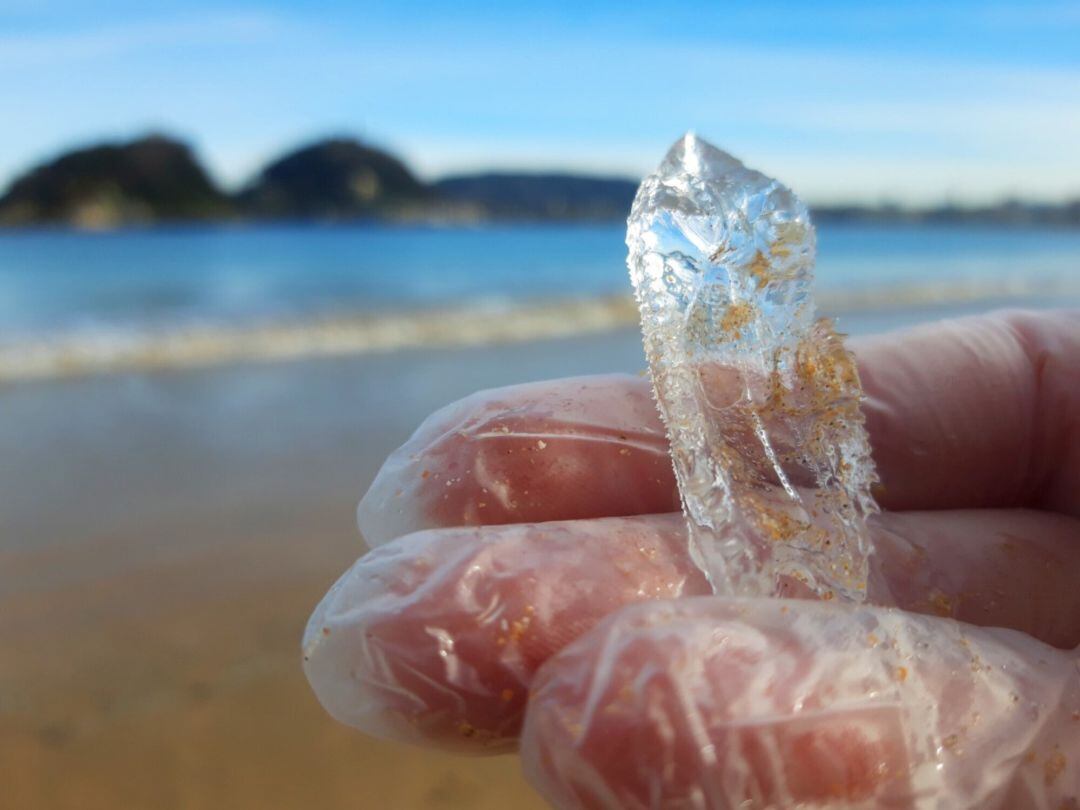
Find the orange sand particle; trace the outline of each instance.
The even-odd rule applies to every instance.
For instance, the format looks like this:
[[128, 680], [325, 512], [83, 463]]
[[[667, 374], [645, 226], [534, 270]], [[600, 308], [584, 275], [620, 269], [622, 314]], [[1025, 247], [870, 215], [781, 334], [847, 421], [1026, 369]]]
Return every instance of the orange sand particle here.
[[929, 598], [929, 604], [932, 609], [938, 616], [947, 617], [952, 616], [954, 606], [952, 600], [944, 593], [937, 591]]
[[761, 251], [758, 251], [753, 259], [747, 267], [748, 272], [755, 280], [757, 289], [762, 289], [767, 285], [770, 280], [770, 268], [768, 260]]
[[742, 337], [742, 330], [754, 320], [754, 309], [752, 305], [746, 302], [734, 302], [726, 308], [720, 326], [722, 330], [737, 340]]
[[518, 642], [523, 638], [531, 623], [532, 619], [531, 615], [532, 611], [531, 607], [526, 607], [526, 615], [510, 623], [509, 636], [511, 641]]
[[1052, 785], [1065, 769], [1066, 765], [1066, 760], [1061, 751], [1055, 749], [1054, 753], [1048, 758], [1044, 764], [1044, 779], [1047, 786]]

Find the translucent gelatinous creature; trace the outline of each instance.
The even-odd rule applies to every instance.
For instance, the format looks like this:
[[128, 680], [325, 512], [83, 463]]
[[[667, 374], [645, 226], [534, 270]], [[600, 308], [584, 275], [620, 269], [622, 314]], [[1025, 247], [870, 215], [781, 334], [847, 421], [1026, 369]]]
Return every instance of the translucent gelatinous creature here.
[[[312, 615], [303, 639], [304, 669], [319, 700], [333, 716], [368, 733], [470, 753], [520, 752], [526, 777], [558, 808], [875, 808], [1045, 810], [1080, 807], [1080, 659], [1076, 645], [1078, 595], [1066, 573], [1080, 566], [1070, 518], [1026, 510], [1018, 535], [998, 533], [1004, 510], [893, 511], [874, 520], [877, 554], [870, 559], [866, 523], [874, 474], [859, 408], [860, 384], [851, 358], [829, 325], [816, 319], [811, 295], [813, 234], [805, 207], [784, 187], [688, 135], [640, 189], [630, 224], [631, 261], [662, 425], [643, 379], [620, 376], [568, 379], [480, 392], [433, 415], [383, 466], [357, 513], [371, 550], [339, 579]], [[934, 399], [970, 361], [998, 356], [1017, 325], [986, 318], [895, 339], [895, 352], [872, 346], [861, 356], [874, 383], [876, 432], [888, 426], [893, 444], [906, 450], [926, 438], [926, 420], [880, 419], [884, 410]], [[896, 463], [921, 482], [922, 468], [899, 453], [881, 459], [891, 481]], [[920, 372], [928, 345], [956, 355], [924, 377]], [[1009, 365], [977, 391], [1007, 389], [1016, 369]], [[1058, 337], [1050, 357], [1074, 357], [1074, 345]], [[873, 569], [872, 605], [850, 604], [865, 595], [868, 566]], [[819, 594], [820, 601], [741, 597]], [[954, 434], [955, 420], [936, 429]]]
[[634, 202], [627, 234], [628, 262], [641, 314], [645, 348], [658, 404], [669, 435], [673, 460], [695, 554], [718, 592], [745, 595], [806, 594], [860, 600], [865, 596], [869, 547], [864, 518], [876, 509], [870, 490], [876, 479], [859, 405], [861, 388], [854, 362], [829, 322], [816, 317], [812, 294], [815, 237], [806, 206], [784, 185], [755, 171], [690, 133], [673, 146], [657, 170], [643, 181]]

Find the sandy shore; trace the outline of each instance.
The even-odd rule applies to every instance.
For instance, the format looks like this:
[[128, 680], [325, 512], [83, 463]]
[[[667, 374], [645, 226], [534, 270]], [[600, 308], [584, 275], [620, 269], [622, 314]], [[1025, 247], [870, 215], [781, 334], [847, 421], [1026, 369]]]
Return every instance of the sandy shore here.
[[5, 809], [106, 808], [525, 808], [542, 806], [522, 782], [515, 759], [459, 759], [377, 741], [337, 725], [316, 705], [299, 667], [298, 641], [309, 612], [333, 579], [362, 551], [354, 525], [354, 505], [383, 458], [432, 409], [478, 388], [568, 374], [639, 368], [640, 347], [633, 329], [585, 338], [479, 349], [429, 350], [379, 356], [25, 383], [0, 387], [0, 781]]
[[[300, 671], [298, 643], [309, 612], [335, 578], [363, 551], [354, 524], [354, 506], [384, 458], [432, 409], [481, 388], [568, 375], [642, 368], [641, 347], [636, 327], [585, 336], [468, 348], [430, 349], [168, 371], [96, 375], [0, 384], [0, 807], [21, 810], [272, 808], [524, 808], [541, 806], [519, 777], [516, 759], [458, 759], [373, 740], [334, 723], [315, 702]], [[859, 334], [928, 317], [909, 311], [884, 320], [880, 315], [843, 318], [840, 328]]]
[[[508, 302], [422, 310], [369, 312], [335, 317], [249, 323], [199, 323], [155, 329], [78, 331], [0, 341], [0, 385], [26, 381], [103, 374], [173, 371], [231, 365], [367, 355], [430, 348], [465, 348], [575, 338], [634, 328], [638, 323], [637, 307], [630, 295]], [[1007, 304], [1048, 307], [1080, 303], [1080, 282], [1063, 278], [1053, 283], [1019, 278], [1011, 280], [917, 284], [846, 290], [827, 290], [818, 295], [820, 311], [840, 320], [849, 333], [877, 331], [921, 319], [959, 314]]]

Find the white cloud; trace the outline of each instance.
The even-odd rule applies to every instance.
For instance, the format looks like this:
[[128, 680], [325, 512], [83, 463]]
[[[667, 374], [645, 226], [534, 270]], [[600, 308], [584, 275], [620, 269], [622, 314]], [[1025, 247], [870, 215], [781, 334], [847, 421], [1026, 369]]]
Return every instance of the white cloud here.
[[[592, 31], [563, 31], [555, 42], [536, 36], [496, 38], [485, 30], [449, 37], [421, 28], [400, 37], [306, 17], [300, 22], [269, 14], [216, 12], [198, 18], [97, 28], [89, 31], [0, 38], [0, 107], [20, 108], [22, 127], [6, 133], [0, 175], [41, 156], [42, 147], [142, 128], [149, 120], [196, 136], [200, 150], [220, 177], [235, 184], [298, 135], [336, 131], [375, 132], [427, 176], [481, 168], [569, 169], [605, 173], [641, 174], [683, 128], [696, 128], [767, 171], [778, 173], [810, 197], [937, 199], [961, 189], [964, 198], [1010, 194], [1061, 196], [1080, 194], [1080, 69], [1010, 64], [964, 54], [950, 56], [859, 50], [857, 44], [784, 47], [741, 43], [634, 39], [632, 33], [598, 39]], [[192, 45], [224, 44], [219, 59], [183, 63]], [[4, 73], [28, 69], [36, 85], [22, 94]], [[91, 86], [98, 60], [114, 59], [116, 69]], [[182, 59], [156, 60], [144, 58], [170, 49]]]
[[157, 49], [206, 44], [231, 44], [266, 40], [282, 28], [276, 18], [265, 14], [248, 12], [238, 13], [210, 14], [198, 17], [107, 26], [87, 30], [14, 35], [0, 35], [0, 70], [15, 70], [48, 67]]

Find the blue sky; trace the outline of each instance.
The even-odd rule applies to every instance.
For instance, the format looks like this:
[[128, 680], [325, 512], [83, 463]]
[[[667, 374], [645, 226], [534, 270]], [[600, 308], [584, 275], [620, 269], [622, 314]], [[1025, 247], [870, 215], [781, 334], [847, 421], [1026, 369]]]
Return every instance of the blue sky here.
[[296, 143], [328, 133], [353, 133], [397, 151], [425, 177], [480, 168], [568, 169], [636, 175], [653, 167], [669, 143], [690, 127], [816, 200], [980, 201], [1009, 195], [1048, 199], [1080, 196], [1080, 2], [738, 3], [510, 2], [362, 2], [256, 3], [0, 0], [0, 186], [25, 166], [71, 145], [158, 129], [174, 132], [189, 140], [222, 183], [239, 185], [267, 158]]

